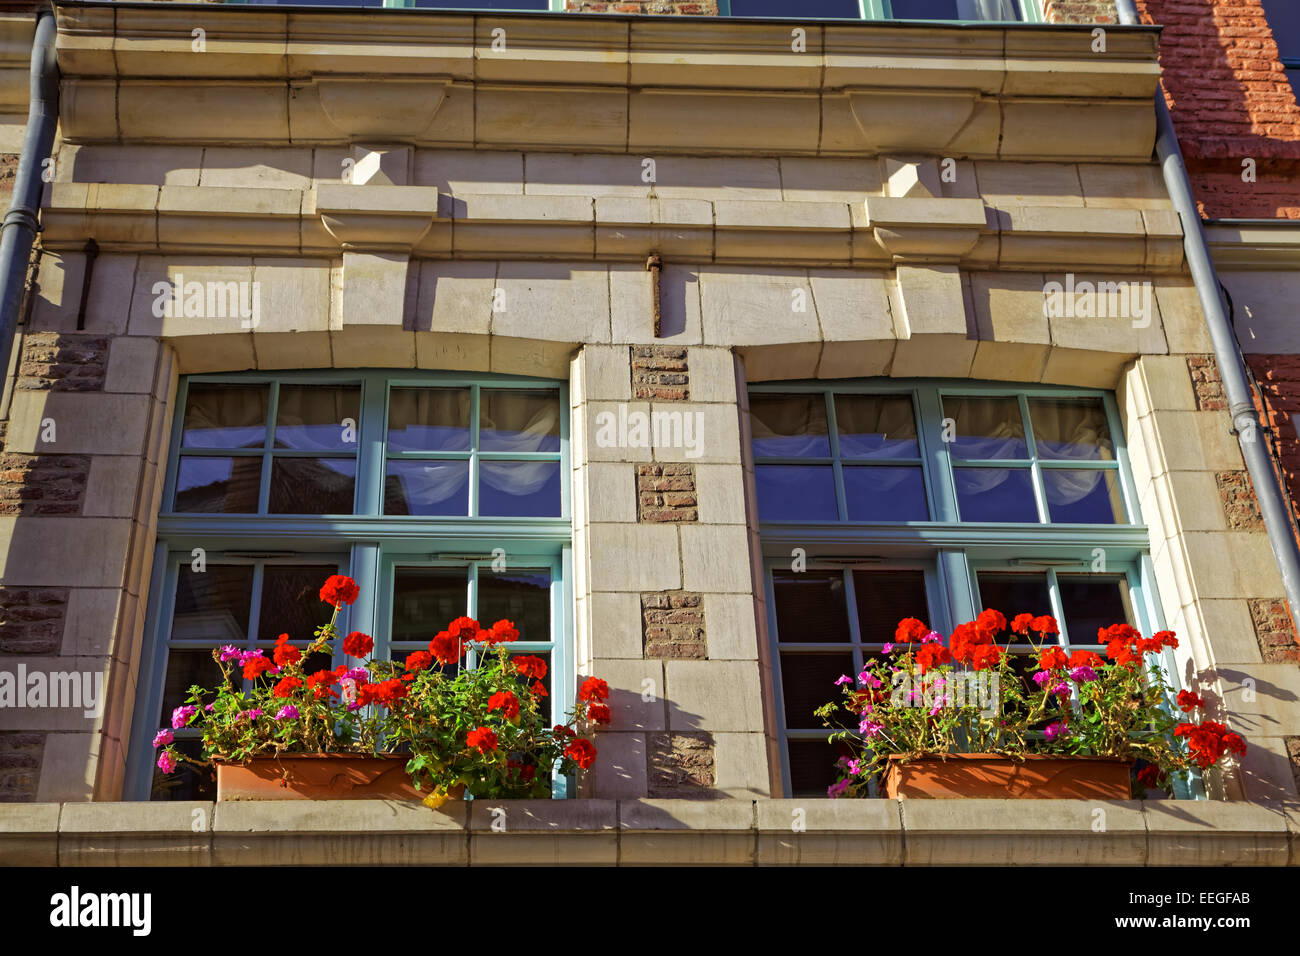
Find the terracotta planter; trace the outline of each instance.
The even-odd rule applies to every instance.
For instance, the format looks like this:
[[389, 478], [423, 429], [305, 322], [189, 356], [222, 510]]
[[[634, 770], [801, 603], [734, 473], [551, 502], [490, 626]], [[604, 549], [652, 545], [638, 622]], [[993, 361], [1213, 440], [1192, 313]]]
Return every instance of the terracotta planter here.
[[961, 798], [966, 797], [1044, 799], [1131, 799], [1130, 777], [1131, 763], [1119, 759], [1092, 757], [1060, 757], [1048, 755], [1029, 755], [1022, 762], [990, 754], [950, 754], [943, 757], [927, 757], [906, 761], [899, 756], [891, 756], [883, 780], [883, 791], [887, 798]]
[[277, 757], [256, 757], [242, 764], [217, 762], [217, 802], [257, 800], [385, 799], [426, 802], [430, 794], [415, 790], [405, 769], [408, 758], [404, 756], [385, 757], [345, 754], [284, 754]]

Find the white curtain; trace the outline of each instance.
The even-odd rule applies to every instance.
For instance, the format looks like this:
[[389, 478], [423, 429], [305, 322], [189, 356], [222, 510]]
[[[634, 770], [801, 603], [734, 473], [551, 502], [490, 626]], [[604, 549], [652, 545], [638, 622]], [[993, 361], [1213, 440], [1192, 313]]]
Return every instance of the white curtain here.
[[958, 18], [962, 20], [1008, 21], [1015, 21], [1019, 19], [1013, 0], [957, 0]]

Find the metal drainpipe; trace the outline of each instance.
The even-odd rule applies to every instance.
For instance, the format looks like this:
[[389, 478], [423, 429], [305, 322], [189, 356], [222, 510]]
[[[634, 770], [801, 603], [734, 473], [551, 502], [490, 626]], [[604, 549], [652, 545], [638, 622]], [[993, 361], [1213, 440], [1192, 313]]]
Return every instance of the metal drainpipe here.
[[[1157, 130], [1156, 148], [1168, 192], [1180, 218], [1184, 235], [1184, 251], [1205, 317], [1238, 442], [1253, 485], [1273, 553], [1282, 575], [1284, 587], [1293, 615], [1300, 614], [1300, 546], [1292, 532], [1290, 516], [1277, 473], [1261, 433], [1262, 428], [1247, 380], [1242, 354], [1226, 310], [1201, 219], [1193, 195], [1171, 115], [1162, 88], [1156, 92]], [[1133, 0], [1115, 0], [1120, 23], [1131, 26], [1141, 23]]]
[[29, 258], [39, 226], [37, 218], [43, 191], [42, 161], [50, 155], [58, 119], [59, 76], [55, 53], [56, 23], [52, 10], [44, 9], [38, 15], [31, 57], [29, 114], [10, 206], [0, 226], [0, 368], [7, 369], [18, 317], [26, 287]]

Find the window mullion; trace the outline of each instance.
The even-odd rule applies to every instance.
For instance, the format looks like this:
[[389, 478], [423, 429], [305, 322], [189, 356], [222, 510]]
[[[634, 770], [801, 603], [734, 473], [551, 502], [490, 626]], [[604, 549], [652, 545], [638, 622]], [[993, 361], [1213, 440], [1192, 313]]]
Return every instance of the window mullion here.
[[860, 623], [858, 618], [855, 586], [852, 569], [847, 568], [842, 571], [844, 578], [844, 590], [846, 606], [846, 618], [849, 624], [852, 656], [853, 660], [854, 674], [861, 673], [865, 665]]
[[942, 439], [944, 423], [942, 404], [937, 388], [919, 389], [914, 395], [920, 420], [918, 424], [918, 438], [924, 463], [924, 474], [933, 520], [944, 522], [955, 522], [959, 520], [955, 492], [955, 482], [948, 446]]
[[826, 406], [828, 433], [828, 445], [831, 453], [832, 461], [833, 476], [839, 520], [845, 522], [848, 518], [846, 497], [843, 478], [843, 473], [838, 442], [838, 430], [835, 412], [834, 392], [828, 391], [823, 396]]
[[354, 509], [356, 514], [377, 516], [383, 514], [383, 495], [386, 466], [385, 456], [388, 395], [388, 386], [383, 376], [369, 375], [362, 381], [361, 408], [361, 419], [358, 424], [359, 444], [357, 451], [357, 486]]
[[259, 489], [258, 514], [267, 514], [269, 510], [269, 498], [273, 465], [274, 429], [278, 416], [279, 382], [275, 381], [270, 384], [268, 399], [268, 413], [264, 444], [261, 479]]

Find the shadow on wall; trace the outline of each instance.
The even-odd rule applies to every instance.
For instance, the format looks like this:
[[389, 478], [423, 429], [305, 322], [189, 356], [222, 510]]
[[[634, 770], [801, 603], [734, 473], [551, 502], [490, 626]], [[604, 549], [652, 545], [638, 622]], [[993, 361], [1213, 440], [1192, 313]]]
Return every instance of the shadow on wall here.
[[[1208, 218], [1300, 218], [1300, 107], [1279, 61], [1273, 40], [1253, 34], [1267, 24], [1260, 0], [1243, 0], [1230, 6], [1218, 0], [1136, 0], [1144, 22], [1164, 25], [1159, 46], [1164, 86], [1202, 215]], [[1244, 160], [1254, 160], [1254, 182], [1242, 181]], [[1247, 48], [1247, 40], [1264, 40], [1263, 49]]]

